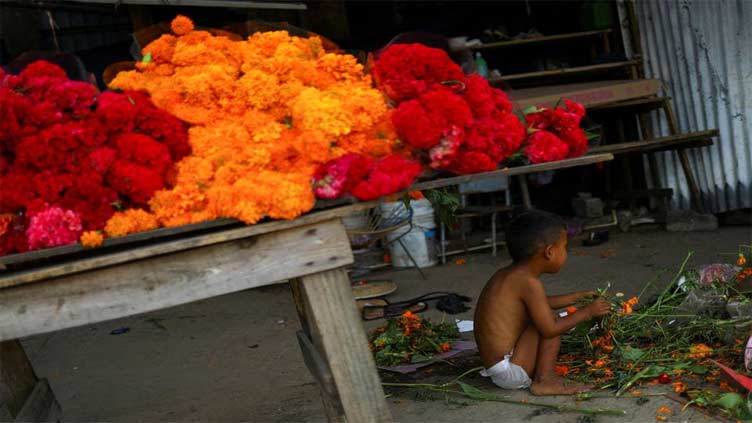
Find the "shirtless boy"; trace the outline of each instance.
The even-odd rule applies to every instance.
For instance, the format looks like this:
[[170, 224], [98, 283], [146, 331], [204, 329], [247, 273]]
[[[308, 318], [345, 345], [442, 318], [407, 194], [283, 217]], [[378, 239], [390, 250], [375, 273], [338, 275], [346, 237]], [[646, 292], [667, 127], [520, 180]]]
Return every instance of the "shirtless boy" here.
[[578, 393], [591, 388], [585, 385], [568, 383], [554, 373], [554, 367], [560, 347], [560, 336], [580, 323], [610, 313], [610, 304], [602, 299], [596, 299], [590, 304], [563, 318], [556, 318], [554, 310], [570, 306], [586, 298], [596, 296], [597, 292], [589, 291], [547, 297], [543, 284], [539, 278], [542, 273], [557, 273], [567, 260], [567, 234], [563, 223], [556, 215], [532, 210], [521, 215], [512, 221], [506, 237], [508, 249], [513, 260], [512, 264], [496, 272], [486, 285], [479, 298], [475, 314], [474, 332], [484, 370], [481, 375], [490, 377], [497, 386], [507, 389], [529, 389], [535, 395], [565, 395]]

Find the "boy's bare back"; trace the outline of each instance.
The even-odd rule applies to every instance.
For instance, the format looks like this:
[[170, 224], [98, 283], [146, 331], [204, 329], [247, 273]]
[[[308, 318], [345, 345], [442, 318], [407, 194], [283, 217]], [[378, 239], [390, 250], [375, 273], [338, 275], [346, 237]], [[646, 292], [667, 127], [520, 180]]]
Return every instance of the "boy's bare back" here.
[[525, 272], [510, 266], [496, 272], [485, 286], [479, 298], [474, 319], [474, 333], [479, 349], [482, 363], [487, 369], [502, 360], [504, 356], [512, 351], [522, 333], [531, 322], [522, 297], [524, 292], [532, 281], [533, 276]]

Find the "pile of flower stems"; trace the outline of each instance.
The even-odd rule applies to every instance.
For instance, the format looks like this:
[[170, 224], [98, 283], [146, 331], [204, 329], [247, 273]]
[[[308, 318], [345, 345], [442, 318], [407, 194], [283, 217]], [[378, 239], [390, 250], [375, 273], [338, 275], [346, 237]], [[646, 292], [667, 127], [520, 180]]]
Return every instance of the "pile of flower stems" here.
[[[691, 252], [670, 282], [654, 300], [637, 308], [630, 314], [614, 314], [604, 317], [595, 327], [585, 325], [562, 337], [562, 353], [573, 360], [560, 362], [578, 374], [575, 378], [585, 381], [600, 383], [601, 388], [621, 388], [646, 366], [657, 365], [669, 367], [673, 364], [683, 363], [702, 364], [702, 360], [688, 356], [687, 352], [691, 344], [700, 342], [715, 346], [711, 358], [720, 359], [732, 367], [738, 368], [743, 359], [739, 345], [729, 344], [723, 338], [728, 329], [739, 329], [743, 327], [752, 327], [752, 319], [746, 318], [724, 320], [710, 315], [690, 314], [679, 307], [688, 294], [675, 284], [685, 270]], [[591, 377], [587, 370], [590, 366], [584, 362], [589, 359], [607, 361], [609, 370], [614, 373], [621, 372], [621, 377], [606, 380]], [[593, 345], [593, 340], [605, 334], [610, 330], [614, 349], [609, 355]], [[639, 348], [643, 353], [637, 358], [627, 359], [621, 355], [627, 348]], [[641, 298], [655, 280], [643, 287]], [[580, 372], [574, 369], [586, 370]]]

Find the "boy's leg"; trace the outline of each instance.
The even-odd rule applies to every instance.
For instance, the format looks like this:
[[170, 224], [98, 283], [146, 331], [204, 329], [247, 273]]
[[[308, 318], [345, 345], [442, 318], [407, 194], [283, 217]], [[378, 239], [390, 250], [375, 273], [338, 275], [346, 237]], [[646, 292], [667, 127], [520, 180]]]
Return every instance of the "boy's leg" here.
[[568, 382], [563, 378], [556, 375], [554, 371], [554, 367], [557, 359], [561, 343], [560, 337], [548, 338], [550, 339], [541, 338], [538, 342], [538, 348], [535, 369], [536, 369], [531, 388], [531, 392], [535, 395], [570, 395], [586, 391], [592, 388], [592, 386], [581, 384]]
[[540, 335], [535, 327], [532, 323], [523, 331], [516, 344], [510, 362], [523, 368], [527, 374], [531, 377], [535, 374], [537, 357], [539, 348], [539, 343]]

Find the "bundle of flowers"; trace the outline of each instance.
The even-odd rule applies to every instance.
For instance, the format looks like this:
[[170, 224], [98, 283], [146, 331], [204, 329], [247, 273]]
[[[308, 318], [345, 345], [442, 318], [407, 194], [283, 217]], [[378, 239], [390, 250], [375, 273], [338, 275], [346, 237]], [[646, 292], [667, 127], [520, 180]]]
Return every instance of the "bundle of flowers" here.
[[[31, 64], [18, 75], [0, 74], [0, 235], [0, 255], [74, 243], [84, 231], [100, 231], [117, 208], [144, 207], [155, 191], [168, 187], [173, 175], [173, 163], [190, 152], [185, 125], [177, 119], [158, 109], [143, 95], [132, 92], [118, 94], [109, 92], [99, 95], [94, 85], [68, 79], [64, 70], [51, 63], [39, 61]], [[86, 240], [96, 239], [97, 235], [89, 233]]]
[[370, 337], [370, 347], [374, 354], [376, 363], [381, 366], [390, 366], [408, 363], [415, 363], [430, 360], [433, 356], [450, 350], [452, 342], [460, 338], [457, 326], [449, 322], [435, 323], [423, 319], [407, 310], [400, 318], [389, 319], [386, 324], [374, 330]]
[[392, 120], [400, 138], [412, 147], [425, 153], [432, 168], [460, 174], [465, 174], [496, 170], [500, 163], [519, 150], [526, 136], [525, 127], [512, 112], [512, 106], [503, 91], [491, 87], [485, 79], [478, 75], [465, 75], [443, 50], [428, 47], [421, 44], [396, 44], [385, 49], [376, 60], [372, 72], [376, 82], [396, 105]]
[[581, 104], [568, 100], [564, 100], [564, 107], [556, 107], [552, 109], [540, 108], [534, 108], [524, 115], [530, 135], [526, 143], [525, 154], [533, 164], [576, 157], [583, 155], [587, 149], [588, 138], [584, 130], [580, 127], [580, 123], [585, 114], [585, 109]]
[[[110, 84], [110, 88], [140, 90], [148, 93], [157, 106], [192, 124], [188, 138], [194, 152], [178, 164], [175, 187], [155, 193], [149, 204], [151, 212], [159, 225], [176, 226], [221, 217], [233, 217], [253, 224], [264, 217], [291, 219], [311, 209], [315, 199], [311, 181], [318, 167], [351, 153], [375, 159], [395, 153], [396, 136], [392, 128], [390, 112], [381, 93], [372, 87], [372, 82], [354, 56], [325, 51], [319, 38], [294, 37], [283, 31], [257, 33], [240, 42], [195, 29], [188, 18], [178, 16], [172, 23], [173, 35], [167, 34], [143, 48], [144, 59], [135, 71], [121, 72]], [[375, 185], [382, 183], [377, 166], [369, 172]], [[123, 229], [132, 222], [125, 216], [117, 216]], [[390, 191], [403, 184], [396, 184], [394, 188], [379, 186], [380, 192]]]
[[335, 199], [347, 193], [360, 200], [371, 200], [407, 189], [420, 172], [421, 168], [420, 164], [395, 154], [376, 160], [366, 156], [352, 153], [331, 161], [320, 167], [314, 176], [314, 189], [317, 197], [324, 199]]

